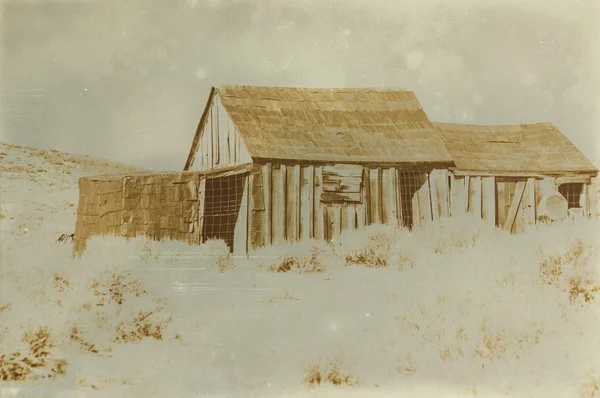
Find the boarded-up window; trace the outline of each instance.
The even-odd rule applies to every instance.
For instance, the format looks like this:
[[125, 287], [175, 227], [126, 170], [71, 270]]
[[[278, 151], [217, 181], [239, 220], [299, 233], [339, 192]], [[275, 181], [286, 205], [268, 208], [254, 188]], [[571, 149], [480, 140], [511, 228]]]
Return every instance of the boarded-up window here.
[[341, 165], [324, 166], [322, 174], [322, 190], [321, 201], [328, 203], [336, 202], [349, 203], [360, 203], [362, 199], [362, 184], [363, 168], [359, 165]]

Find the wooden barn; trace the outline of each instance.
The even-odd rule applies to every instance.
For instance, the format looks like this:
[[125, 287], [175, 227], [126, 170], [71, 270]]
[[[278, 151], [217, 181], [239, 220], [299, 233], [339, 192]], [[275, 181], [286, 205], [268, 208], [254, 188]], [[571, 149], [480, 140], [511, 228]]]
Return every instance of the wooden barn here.
[[[439, 132], [428, 118], [414, 94], [407, 91], [372, 89], [310, 89], [238, 86], [228, 86], [212, 90], [196, 133], [184, 171], [202, 171], [249, 164], [254, 165], [246, 180], [237, 182], [234, 188], [226, 181], [210, 183], [234, 191], [243, 191], [242, 207], [238, 217], [247, 221], [247, 247], [237, 248], [243, 251], [273, 243], [313, 238], [330, 240], [344, 232], [376, 223], [392, 223], [412, 227], [428, 221], [439, 214], [436, 206], [432, 212], [431, 201], [437, 206], [436, 197], [440, 198], [439, 208], [447, 196], [447, 170], [454, 163], [442, 140]], [[205, 189], [202, 195], [207, 203], [229, 200], [222, 189]], [[204, 229], [213, 229], [212, 225], [220, 222], [218, 218], [205, 217], [202, 221]]]
[[452, 215], [469, 214], [479, 216], [496, 226], [514, 232], [520, 232], [531, 228], [540, 221], [557, 220], [571, 215], [589, 218], [597, 215], [597, 193], [592, 187], [592, 179], [597, 176], [598, 169], [551, 123], [542, 123], [518, 125], [492, 126], [435, 123], [455, 163], [450, 169], [450, 201]]
[[109, 234], [127, 237], [145, 235], [153, 239], [177, 239], [198, 245], [210, 238], [224, 239], [234, 253], [244, 255], [256, 248], [276, 243], [309, 239], [332, 240], [346, 231], [381, 222], [415, 229], [443, 217], [471, 214], [514, 232], [525, 230], [540, 221], [561, 219], [568, 212], [589, 216], [596, 214], [589, 184], [598, 171], [553, 125], [547, 123], [515, 126], [480, 126], [431, 123], [413, 92], [384, 89], [314, 89], [244, 86], [212, 88], [194, 138], [183, 172], [81, 178], [74, 251], [81, 254], [90, 236]]

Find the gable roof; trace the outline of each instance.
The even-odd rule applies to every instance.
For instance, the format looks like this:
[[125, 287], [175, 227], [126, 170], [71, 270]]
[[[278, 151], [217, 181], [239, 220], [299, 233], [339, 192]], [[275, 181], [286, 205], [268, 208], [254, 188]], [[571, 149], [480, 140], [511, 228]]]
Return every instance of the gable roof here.
[[434, 123], [441, 133], [444, 142], [453, 157], [458, 170], [469, 171], [531, 173], [546, 174], [559, 174], [567, 172], [577, 172], [595, 174], [599, 170], [551, 123], [492, 126], [444, 123]]
[[232, 119], [253, 159], [264, 159], [351, 163], [436, 163], [453, 164], [450, 154], [445, 147], [439, 133], [428, 118], [414, 94], [408, 91], [385, 89], [326, 89], [244, 86], [224, 86], [216, 90], [222, 105]]

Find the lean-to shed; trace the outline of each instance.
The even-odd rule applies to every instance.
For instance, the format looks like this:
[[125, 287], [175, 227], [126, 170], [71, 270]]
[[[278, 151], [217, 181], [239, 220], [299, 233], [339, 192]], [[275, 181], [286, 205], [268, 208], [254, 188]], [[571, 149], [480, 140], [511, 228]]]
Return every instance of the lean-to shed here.
[[479, 216], [495, 225], [514, 232], [526, 230], [541, 220], [560, 219], [570, 214], [575, 216], [596, 217], [597, 198], [592, 186], [592, 179], [598, 175], [598, 169], [551, 123], [493, 126], [435, 123], [455, 163], [455, 167], [450, 167], [450, 195], [451, 211], [453, 216], [467, 213]]

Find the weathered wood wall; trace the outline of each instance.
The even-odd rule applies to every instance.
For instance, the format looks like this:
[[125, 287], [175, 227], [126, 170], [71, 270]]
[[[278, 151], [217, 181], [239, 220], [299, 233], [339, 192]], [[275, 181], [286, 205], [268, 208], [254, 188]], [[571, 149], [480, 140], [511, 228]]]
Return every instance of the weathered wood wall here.
[[[197, 245], [207, 238], [205, 205], [210, 194], [218, 202], [218, 207], [223, 207], [224, 216], [210, 221], [217, 222], [227, 218], [229, 225], [225, 228], [216, 228], [234, 247], [238, 243], [243, 253], [247, 251], [246, 246], [248, 240], [245, 236], [248, 228], [247, 211], [248, 201], [247, 197], [248, 185], [246, 181], [249, 170], [249, 166], [245, 166], [209, 173], [197, 172], [154, 174], [82, 178], [79, 182], [79, 197], [73, 249], [74, 255], [81, 255], [85, 249], [87, 240], [93, 236], [112, 235], [130, 238], [142, 235], [154, 240], [169, 239], [183, 241]], [[207, 178], [229, 179], [236, 175], [235, 183], [240, 187], [217, 185], [218, 189], [207, 190]]]
[[[496, 226], [514, 233], [530, 230], [539, 222], [542, 215], [538, 213], [538, 207], [543, 197], [557, 192], [558, 186], [555, 177], [505, 177], [483, 176], [460, 176], [452, 175], [450, 179], [450, 190], [451, 212], [452, 216], [467, 214], [473, 215], [488, 221], [491, 226]], [[590, 184], [584, 183], [582, 199], [582, 211], [587, 218], [595, 217], [591, 204], [594, 201], [590, 199], [593, 195]]]
[[[484, 220], [492, 227], [498, 227], [514, 232], [526, 231], [534, 228], [540, 216], [537, 209], [542, 197], [556, 191], [555, 178], [503, 178], [491, 176], [459, 176], [447, 170], [410, 170], [394, 167], [366, 167], [354, 165], [309, 165], [269, 163], [255, 166], [250, 176], [248, 250], [275, 243], [313, 239], [331, 241], [345, 232], [373, 224], [389, 224], [411, 228], [420, 228], [433, 221], [446, 217], [475, 216]], [[589, 206], [584, 210], [589, 218], [593, 216], [592, 199], [585, 199]]]
[[[195, 172], [80, 179], [80, 195], [73, 251], [81, 254], [90, 236], [111, 234], [127, 237], [142, 235], [158, 240], [166, 238], [198, 244], [217, 233], [231, 245], [235, 254], [245, 255], [252, 249], [277, 243], [310, 239], [331, 241], [345, 232], [373, 224], [389, 224], [411, 228], [420, 228], [440, 218], [470, 215], [481, 218], [492, 225], [514, 232], [532, 230], [540, 218], [538, 206], [544, 197], [557, 191], [557, 183], [554, 178], [471, 176], [457, 175], [447, 170], [409, 170], [397, 167], [370, 167], [358, 165], [310, 165], [302, 164], [257, 163], [207, 172]], [[580, 212], [588, 218], [596, 216], [597, 190], [587, 183], [582, 191]], [[207, 178], [229, 177], [218, 181]]]
[[200, 139], [198, 149], [193, 162], [190, 166], [190, 171], [203, 171], [246, 164], [252, 163], [252, 159], [249, 154], [244, 144], [240, 134], [226, 111], [221, 104], [218, 94], [215, 94], [211, 102]]
[[448, 172], [444, 170], [436, 170], [432, 172], [408, 170], [392, 167], [366, 167], [354, 165], [310, 165], [268, 163], [255, 165], [249, 179], [249, 249], [286, 241], [298, 241], [308, 239], [326, 240], [330, 241], [347, 231], [378, 223], [400, 225], [408, 227], [419, 227], [435, 219], [450, 216]]

